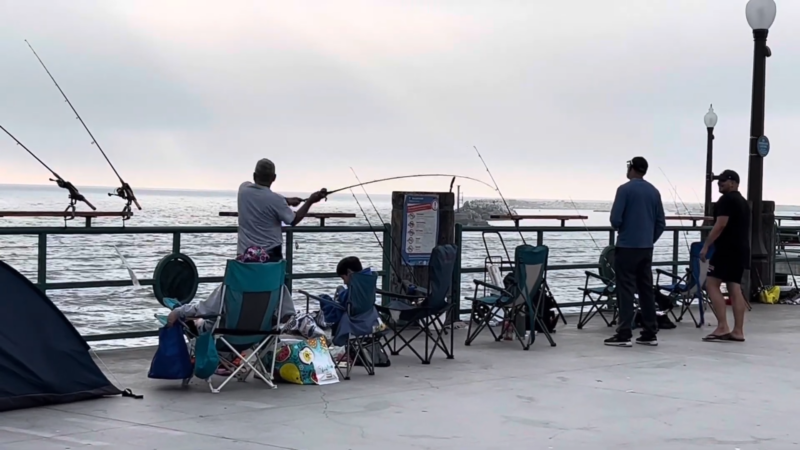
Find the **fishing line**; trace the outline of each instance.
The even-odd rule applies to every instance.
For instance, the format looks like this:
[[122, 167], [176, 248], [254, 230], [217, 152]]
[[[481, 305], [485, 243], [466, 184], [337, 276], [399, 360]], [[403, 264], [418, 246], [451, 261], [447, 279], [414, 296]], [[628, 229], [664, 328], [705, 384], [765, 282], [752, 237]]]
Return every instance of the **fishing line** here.
[[70, 201], [69, 206], [64, 210], [72, 213], [71, 217], [65, 217], [65, 220], [70, 220], [74, 218], [75, 206], [78, 201], [82, 202], [89, 206], [93, 210], [97, 210], [78, 190], [72, 183], [65, 180], [46, 164], [20, 141], [4, 127], [0, 124], [0, 129], [15, 141], [17, 145], [21, 147], [35, 159], [52, 174], [54, 178], [50, 178], [50, 180], [56, 183], [58, 187], [68, 190], [68, 197]]
[[[576, 204], [572, 198], [568, 197], [583, 225], [589, 235], [597, 250], [601, 253], [602, 258], [603, 247], [602, 249], [594, 238], [588, 226], [580, 213], [579, 209], [578, 209]], [[603, 258], [605, 264], [608, 269], [616, 276], [616, 274], [613, 268], [609, 262], [607, 258]]]
[[[351, 166], [350, 168], [351, 172], [353, 173], [357, 181], [361, 183], [361, 187], [381, 223], [384, 225], [386, 224], [377, 208], [355, 171]], [[403, 256], [403, 252], [397, 243], [390, 234], [389, 239], [392, 245], [399, 255], [401, 259], [406, 266], [412, 266]], [[402, 283], [402, 280], [397, 269], [393, 266], [391, 266], [395, 272], [397, 281]], [[417, 284], [415, 277], [414, 270], [410, 270], [413, 283]], [[369, 220], [362, 208], [362, 213], [363, 213], [369, 225]], [[383, 243], [379, 240], [379, 244], [384, 251]]]
[[[679, 215], [679, 221], [683, 228], [683, 220], [680, 216], [680, 210], [677, 203], [676, 196], [681, 202], [687, 215], [692, 215], [689, 209], [678, 193], [677, 189], [671, 182], [664, 171], [660, 166], [659, 169], [667, 181], [671, 188], [671, 192], [673, 199], [674, 204]], [[691, 258], [691, 248], [690, 244], [688, 240], [688, 231], [684, 229], [684, 238], [688, 253]]]
[[[489, 175], [494, 185], [494, 188], [500, 197], [509, 214], [509, 218], [513, 218], [514, 215], [505, 198], [501, 192], [499, 187], [490, 170], [484, 160], [481, 154], [478, 150], [476, 146], [473, 146], [484, 167]], [[518, 220], [514, 222], [517, 230], [522, 240], [523, 245], [527, 245], [525, 239], [521, 230], [520, 231], [519, 222]]]
[[[357, 204], [365, 219], [381, 249], [384, 250], [383, 243], [374, 228], [366, 213], [354, 192], [351, 188], [350, 193]], [[397, 281], [402, 283], [402, 281], [397, 270], [390, 259], [389, 262], [390, 266], [393, 271]]]
[[[45, 64], [27, 40], [25, 42], [33, 53], [57, 88], [81, 124], [92, 140], [91, 144], [96, 146], [121, 183], [121, 187], [117, 188], [115, 193], [109, 193], [108, 196], [118, 196], [127, 202], [125, 207], [123, 213], [131, 213], [131, 203], [135, 204], [138, 209], [142, 209], [130, 185], [124, 181], [119, 173], [91, 132], [88, 127], [49, 70]], [[130, 215], [124, 215], [123, 220], [130, 218]]]

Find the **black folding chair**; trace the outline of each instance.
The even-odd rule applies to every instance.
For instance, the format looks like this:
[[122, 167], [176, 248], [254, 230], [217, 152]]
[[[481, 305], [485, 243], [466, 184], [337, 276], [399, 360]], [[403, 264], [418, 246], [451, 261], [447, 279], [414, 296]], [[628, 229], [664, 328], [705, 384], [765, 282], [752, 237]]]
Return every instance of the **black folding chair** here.
[[[450, 343], [449, 349], [443, 337], [447, 332], [443, 319], [452, 316], [452, 308], [457, 305], [456, 299], [448, 299], [448, 294], [451, 290], [457, 254], [457, 247], [451, 244], [436, 246], [432, 251], [429, 263], [428, 288], [416, 294], [395, 293], [378, 290], [377, 292], [389, 300], [387, 305], [376, 305], [379, 312], [383, 314], [391, 335], [384, 333], [384, 347], [389, 348], [392, 355], [398, 355], [403, 349], [408, 348], [418, 357], [423, 364], [429, 364], [437, 348], [441, 349], [449, 359], [453, 359], [453, 325], [451, 320]], [[425, 349], [422, 355], [411, 345], [418, 336], [425, 334]], [[409, 340], [402, 334], [414, 324], [418, 324], [420, 328]], [[404, 344], [398, 348], [398, 340]], [[429, 348], [432, 340], [433, 347]]]
[[[598, 273], [586, 271], [586, 279], [585, 286], [577, 288], [583, 292], [583, 296], [577, 329], [581, 329], [593, 318], [598, 314], [609, 327], [615, 324], [617, 314], [614, 265], [615, 246], [608, 246], [600, 253]], [[611, 320], [607, 319], [605, 313], [611, 313]], [[590, 280], [595, 281], [590, 287]], [[588, 304], [588, 310], [584, 310]]]

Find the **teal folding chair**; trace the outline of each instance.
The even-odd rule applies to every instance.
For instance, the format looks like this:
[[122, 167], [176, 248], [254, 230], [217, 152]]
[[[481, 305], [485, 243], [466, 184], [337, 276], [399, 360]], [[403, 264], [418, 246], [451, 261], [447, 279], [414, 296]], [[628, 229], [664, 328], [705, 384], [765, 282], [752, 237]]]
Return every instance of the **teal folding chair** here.
[[[282, 297], [287, 292], [284, 288], [286, 261], [272, 263], [244, 263], [233, 260], [228, 260], [223, 283], [223, 308], [220, 315], [203, 318], [216, 320], [211, 333], [217, 348], [221, 365], [230, 369], [231, 373], [215, 388], [210, 375], [207, 379], [209, 387], [213, 393], [219, 393], [228, 382], [235, 378], [244, 381], [252, 374], [274, 389], [273, 377], [279, 332], [278, 319], [281, 314], [280, 308]], [[271, 354], [270, 369], [265, 366], [263, 356]], [[228, 352], [233, 356], [225, 357], [223, 352]]]

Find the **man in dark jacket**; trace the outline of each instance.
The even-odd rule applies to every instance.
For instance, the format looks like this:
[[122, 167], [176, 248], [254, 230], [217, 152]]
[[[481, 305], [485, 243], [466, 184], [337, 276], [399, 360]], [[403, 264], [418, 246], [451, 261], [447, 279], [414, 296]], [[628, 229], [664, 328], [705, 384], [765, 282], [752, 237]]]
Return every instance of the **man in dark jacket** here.
[[627, 163], [629, 181], [618, 188], [610, 216], [611, 225], [618, 233], [615, 254], [614, 270], [616, 281], [616, 290], [619, 307], [619, 321], [615, 336], [605, 340], [604, 345], [626, 347], [631, 347], [632, 326], [635, 315], [635, 294], [638, 293], [639, 303], [641, 309], [643, 328], [640, 337], [635, 340], [637, 344], [656, 346], [658, 342], [656, 336], [658, 331], [652, 273], [652, 261], [654, 244], [660, 237], [666, 226], [662, 201], [659, 191], [643, 178], [648, 169], [648, 162], [643, 157], [636, 157]]

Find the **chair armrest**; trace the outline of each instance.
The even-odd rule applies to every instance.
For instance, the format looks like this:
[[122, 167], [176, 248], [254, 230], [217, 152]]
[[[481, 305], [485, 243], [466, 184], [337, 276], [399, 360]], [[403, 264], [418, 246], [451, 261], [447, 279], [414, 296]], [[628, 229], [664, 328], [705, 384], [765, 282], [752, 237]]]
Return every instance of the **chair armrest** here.
[[504, 288], [488, 283], [484, 282], [480, 280], [473, 280], [473, 281], [477, 287], [478, 286], [486, 287], [499, 292], [501, 294], [510, 297], [512, 296], [510, 292], [509, 292]]
[[[428, 290], [425, 288], [414, 285], [414, 290], [418, 293], [420, 297], [424, 297], [428, 295]], [[407, 292], [408, 292], [412, 285], [411, 283], [406, 280], [402, 280], [401, 283], [401, 287]], [[415, 294], [406, 294], [409, 295], [417, 295]]]
[[587, 278], [595, 278], [601, 281], [605, 284], [610, 286], [614, 284], [614, 282], [604, 277], [600, 276], [600, 275], [589, 271], [585, 271]]
[[376, 290], [376, 293], [386, 297], [404, 300], [417, 301], [424, 299], [425, 297], [421, 296], [417, 296], [404, 294], [395, 293], [381, 290]]
[[659, 268], [656, 268], [656, 272], [661, 275], [663, 275], [669, 277], [673, 280], [681, 280], [682, 278], [672, 273]]
[[311, 294], [306, 291], [302, 290], [298, 290], [296, 291], [307, 297], [307, 310], [308, 306], [309, 300], [314, 300], [321, 304], [324, 303], [333, 306], [338, 309], [345, 310], [346, 308], [342, 305], [334, 301], [328, 300], [319, 296]]

